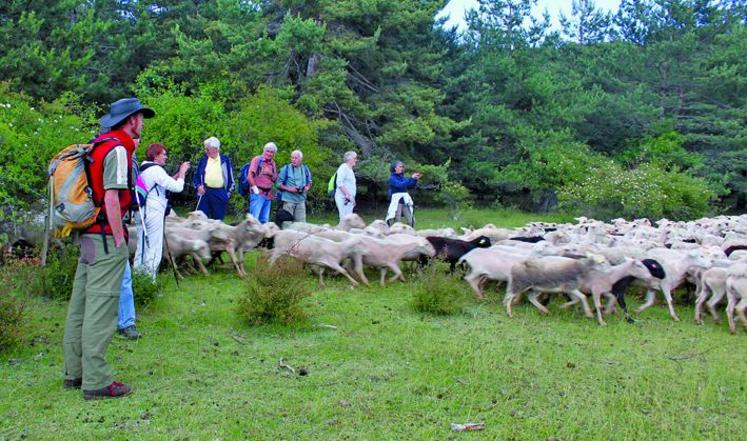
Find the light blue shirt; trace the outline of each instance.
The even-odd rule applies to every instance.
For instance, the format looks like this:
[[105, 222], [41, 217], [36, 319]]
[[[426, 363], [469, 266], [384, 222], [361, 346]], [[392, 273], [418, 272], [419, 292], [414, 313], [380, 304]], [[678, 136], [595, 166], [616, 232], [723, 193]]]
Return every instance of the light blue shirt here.
[[[307, 180], [304, 164], [297, 167], [288, 164], [281, 169], [278, 175], [277, 183], [290, 187], [304, 187], [312, 181]], [[281, 200], [285, 202], [299, 203], [306, 201], [306, 193], [293, 193], [286, 191], [282, 192]]]

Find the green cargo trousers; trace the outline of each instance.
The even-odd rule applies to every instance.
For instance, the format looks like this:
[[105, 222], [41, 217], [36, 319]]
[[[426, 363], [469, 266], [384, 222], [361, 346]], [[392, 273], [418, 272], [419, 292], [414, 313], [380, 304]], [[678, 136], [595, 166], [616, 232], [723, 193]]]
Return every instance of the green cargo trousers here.
[[80, 237], [81, 251], [69, 304], [63, 340], [65, 378], [70, 380], [82, 378], [82, 390], [94, 390], [108, 386], [113, 380], [111, 369], [105, 358], [106, 350], [116, 330], [120, 290], [129, 249], [126, 244], [115, 249], [113, 237], [107, 236], [108, 253], [105, 253], [103, 239], [100, 235], [87, 234]]

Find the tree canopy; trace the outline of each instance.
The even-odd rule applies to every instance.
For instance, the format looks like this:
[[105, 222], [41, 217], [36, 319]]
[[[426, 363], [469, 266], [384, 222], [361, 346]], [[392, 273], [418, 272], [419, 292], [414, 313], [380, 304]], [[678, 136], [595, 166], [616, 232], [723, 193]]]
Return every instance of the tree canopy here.
[[743, 210], [747, 201], [747, 4], [742, 0], [622, 0], [617, 14], [602, 12], [592, 0], [574, 0], [569, 15], [560, 16], [561, 29], [553, 30], [547, 15], [538, 18], [531, 13], [538, 0], [483, 0], [467, 15], [467, 32], [446, 29], [438, 15], [446, 0], [46, 0], [9, 0], [0, 5], [0, 199], [4, 214], [43, 197], [45, 160], [66, 144], [87, 141], [110, 101], [135, 94], [156, 110], [158, 117], [147, 124], [144, 142], [164, 142], [178, 158], [195, 158], [202, 138], [217, 135], [238, 164], [245, 162], [272, 138], [287, 153], [299, 147], [320, 175], [331, 174], [341, 153], [354, 148], [364, 157], [360, 171], [366, 199], [382, 196], [388, 161], [396, 157], [410, 162], [408, 169], [428, 170], [435, 191], [470, 193], [473, 200], [539, 210], [563, 208], [600, 216], [651, 216], [694, 217], [721, 210]]

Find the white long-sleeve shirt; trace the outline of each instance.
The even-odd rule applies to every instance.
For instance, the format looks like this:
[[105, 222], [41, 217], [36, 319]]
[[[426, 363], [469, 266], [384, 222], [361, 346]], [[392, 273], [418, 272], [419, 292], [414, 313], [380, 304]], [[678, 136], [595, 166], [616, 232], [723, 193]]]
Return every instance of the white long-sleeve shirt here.
[[[146, 206], [150, 209], [157, 209], [161, 211], [165, 211], [167, 204], [166, 191], [177, 193], [183, 191], [185, 181], [181, 178], [177, 180], [168, 175], [164, 168], [158, 165], [154, 165], [143, 171], [140, 175], [149, 191]], [[151, 161], [144, 161], [141, 165], [141, 169], [147, 164], [151, 163]]]
[[337, 168], [336, 187], [342, 195], [342, 191], [338, 189], [342, 186], [345, 186], [346, 190], [349, 192], [351, 197], [355, 198], [357, 192], [356, 183], [356, 179], [353, 170], [347, 163], [343, 163]]

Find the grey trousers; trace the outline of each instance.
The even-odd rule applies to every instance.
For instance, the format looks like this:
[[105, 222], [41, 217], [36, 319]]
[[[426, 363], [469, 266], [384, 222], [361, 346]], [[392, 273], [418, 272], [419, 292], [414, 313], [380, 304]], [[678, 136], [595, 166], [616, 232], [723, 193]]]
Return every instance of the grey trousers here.
[[305, 201], [299, 202], [290, 202], [284, 201], [282, 208], [287, 211], [293, 215], [293, 222], [306, 222], [306, 212]]

